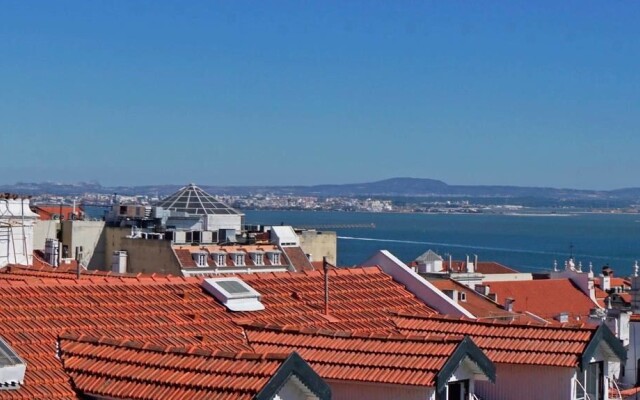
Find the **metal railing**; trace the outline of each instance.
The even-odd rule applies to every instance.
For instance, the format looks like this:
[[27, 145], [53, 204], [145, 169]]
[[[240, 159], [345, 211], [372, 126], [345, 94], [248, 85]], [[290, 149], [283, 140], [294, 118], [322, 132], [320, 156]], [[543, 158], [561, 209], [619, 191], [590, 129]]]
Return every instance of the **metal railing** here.
[[[617, 399], [622, 399], [622, 396], [621, 391], [618, 384], [616, 380], [612, 378], [610, 378], [609, 381], [612, 382], [617, 392]], [[610, 395], [609, 397], [611, 397]]]
[[[576, 383], [582, 390], [584, 395], [583, 397], [577, 397], [577, 393], [575, 399], [576, 400], [591, 400], [590, 396], [588, 394], [586, 389], [578, 379], [574, 378], [573, 379]], [[577, 388], [576, 386], [576, 390], [577, 392]]]

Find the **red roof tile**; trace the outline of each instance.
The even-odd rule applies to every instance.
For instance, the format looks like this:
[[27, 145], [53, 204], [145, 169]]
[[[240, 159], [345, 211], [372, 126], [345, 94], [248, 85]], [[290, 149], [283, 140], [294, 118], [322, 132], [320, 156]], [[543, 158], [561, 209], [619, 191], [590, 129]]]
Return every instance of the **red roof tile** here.
[[331, 325], [333, 329], [364, 331], [393, 330], [390, 312], [407, 312], [427, 314], [436, 313], [377, 267], [368, 268], [332, 269], [329, 273], [329, 299], [330, 318], [324, 317], [324, 274], [320, 271], [297, 273], [242, 274], [238, 276], [262, 294], [262, 302], [267, 310], [257, 313], [239, 313], [235, 314], [253, 320], [295, 326], [326, 326]]
[[[475, 267], [475, 271], [484, 274], [507, 274], [518, 273], [519, 271], [503, 265], [496, 262], [479, 262]], [[443, 264], [443, 271], [458, 272], [466, 272], [466, 261], [457, 261], [453, 260], [451, 269], [449, 266], [449, 262], [444, 260]]]
[[437, 374], [462, 340], [461, 336], [444, 337], [440, 335], [436, 336], [376, 335], [357, 334], [350, 332], [310, 329], [287, 329], [258, 325], [246, 325], [245, 330], [250, 345], [258, 352], [288, 352], [295, 351], [303, 357], [322, 378], [330, 380], [341, 380], [405, 385], [434, 386]]
[[284, 247], [283, 249], [286, 256], [289, 260], [291, 265], [295, 268], [296, 271], [310, 271], [315, 270], [313, 266], [306, 255], [300, 247]]
[[94, 338], [71, 335], [64, 335], [59, 339], [61, 360], [75, 387], [84, 394], [88, 394], [118, 398], [124, 396], [139, 399], [156, 399], [160, 398], [173, 399], [183, 398], [212, 399], [251, 399], [264, 387], [288, 356], [288, 354], [231, 353], [193, 347], [182, 349], [165, 348], [154, 346], [149, 347], [142, 343], [104, 341]]
[[405, 334], [434, 334], [469, 335], [494, 363], [542, 365], [569, 367], [575, 367], [597, 328], [589, 326], [571, 327], [567, 326], [485, 322], [457, 319], [435, 316], [415, 316], [403, 314], [398, 316], [394, 321], [399, 331]]
[[455, 300], [459, 305], [474, 315], [477, 319], [485, 319], [489, 318], [496, 319], [524, 319], [525, 322], [531, 319], [527, 316], [506, 311], [504, 308], [470, 288], [451, 279], [429, 279], [429, 282], [442, 291], [448, 291], [455, 290], [459, 293], [465, 293], [464, 301], [459, 298]]
[[568, 313], [571, 321], [587, 321], [591, 309], [597, 307], [594, 302], [568, 279], [538, 279], [540, 280], [517, 281], [489, 282], [490, 292], [497, 294], [497, 303], [503, 303], [507, 297], [516, 300], [513, 304], [514, 311], [521, 312], [528, 311], [538, 316], [551, 321], [562, 312]]

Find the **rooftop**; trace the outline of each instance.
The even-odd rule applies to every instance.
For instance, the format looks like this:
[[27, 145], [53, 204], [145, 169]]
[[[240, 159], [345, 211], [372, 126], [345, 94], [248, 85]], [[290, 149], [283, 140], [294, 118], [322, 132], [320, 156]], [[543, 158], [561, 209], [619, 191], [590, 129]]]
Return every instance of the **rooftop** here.
[[200, 215], [229, 214], [240, 215], [241, 213], [221, 202], [214, 196], [209, 194], [194, 184], [192, 183], [177, 191], [177, 192], [159, 201], [155, 206], [168, 210], [187, 213], [191, 215]]

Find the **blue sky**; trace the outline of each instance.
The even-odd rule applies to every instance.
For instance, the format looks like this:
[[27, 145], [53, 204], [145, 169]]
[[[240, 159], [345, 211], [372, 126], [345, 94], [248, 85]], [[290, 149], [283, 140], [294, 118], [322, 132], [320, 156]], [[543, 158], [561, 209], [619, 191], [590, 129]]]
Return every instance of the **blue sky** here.
[[2, 183], [21, 181], [97, 181], [105, 185], [175, 183], [235, 185], [311, 184], [365, 182], [397, 176], [436, 178], [452, 184], [505, 184], [605, 189], [640, 185], [637, 172], [640, 161], [640, 2], [575, 2], [279, 1], [177, 2], [151, 1], [0, 1], [0, 142], [4, 149]]

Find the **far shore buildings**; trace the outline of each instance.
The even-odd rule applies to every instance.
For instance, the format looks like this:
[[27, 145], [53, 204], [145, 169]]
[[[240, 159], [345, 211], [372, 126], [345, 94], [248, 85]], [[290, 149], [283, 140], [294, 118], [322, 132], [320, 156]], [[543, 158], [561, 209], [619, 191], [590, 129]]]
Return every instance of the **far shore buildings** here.
[[[314, 269], [312, 261], [321, 261], [326, 256], [331, 264], [336, 264], [337, 240], [335, 233], [312, 230], [294, 231], [291, 227], [277, 226], [245, 225], [244, 214], [223, 203], [194, 184], [190, 184], [152, 206], [142, 205], [114, 205], [104, 221], [89, 221], [69, 220], [39, 221], [35, 230], [36, 248], [46, 254], [47, 248], [56, 248], [60, 262], [77, 259], [90, 269], [181, 275], [200, 275], [224, 273], [298, 271]], [[57, 239], [59, 244], [46, 244]]]

